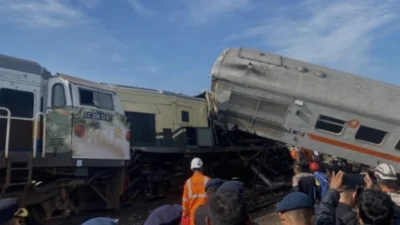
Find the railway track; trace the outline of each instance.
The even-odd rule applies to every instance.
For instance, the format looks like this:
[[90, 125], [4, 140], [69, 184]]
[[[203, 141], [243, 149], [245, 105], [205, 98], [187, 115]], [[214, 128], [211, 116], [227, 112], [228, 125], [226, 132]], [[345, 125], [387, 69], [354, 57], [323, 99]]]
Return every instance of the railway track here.
[[274, 204], [278, 203], [285, 195], [289, 193], [291, 189], [291, 185], [286, 183], [283, 184], [275, 187], [269, 188], [262, 188], [257, 190], [253, 190], [249, 193], [245, 193], [246, 203], [247, 201], [248, 206], [248, 210], [250, 213], [255, 212], [260, 209], [272, 206]]

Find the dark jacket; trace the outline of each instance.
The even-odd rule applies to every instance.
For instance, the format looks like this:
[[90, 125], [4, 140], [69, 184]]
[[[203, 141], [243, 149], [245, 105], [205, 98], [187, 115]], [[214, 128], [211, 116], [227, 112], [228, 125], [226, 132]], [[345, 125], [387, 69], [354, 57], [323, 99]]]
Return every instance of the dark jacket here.
[[318, 189], [316, 185], [314, 176], [305, 176], [307, 177], [303, 177], [298, 181], [298, 185], [293, 188], [294, 191], [297, 192], [301, 192], [306, 194], [313, 200], [314, 204], [316, 200], [319, 199], [319, 193]]
[[400, 225], [400, 206], [396, 205], [394, 215], [393, 221], [393, 225]]
[[336, 209], [336, 225], [357, 225], [358, 223], [357, 218], [357, 214], [353, 211], [352, 207], [346, 204], [342, 203], [338, 203], [338, 205]]
[[195, 212], [195, 217], [194, 219], [195, 225], [206, 225], [206, 224], [205, 220], [208, 215], [208, 206], [209, 205], [205, 204], [198, 207]]
[[335, 190], [331, 189], [329, 189], [317, 208], [316, 213], [316, 224], [319, 225], [335, 225], [336, 223], [336, 219], [335, 214], [336, 216], [336, 210], [340, 196], [339, 192]]

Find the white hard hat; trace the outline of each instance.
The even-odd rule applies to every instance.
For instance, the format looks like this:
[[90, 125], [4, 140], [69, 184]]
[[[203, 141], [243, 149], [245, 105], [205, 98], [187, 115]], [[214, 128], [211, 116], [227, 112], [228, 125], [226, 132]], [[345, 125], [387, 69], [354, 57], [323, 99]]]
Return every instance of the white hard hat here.
[[203, 163], [201, 159], [199, 158], [193, 158], [191, 162], [191, 169], [199, 169], [203, 167]]
[[385, 163], [380, 163], [375, 169], [375, 176], [383, 180], [397, 180], [397, 175], [395, 170], [393, 166], [389, 164]]

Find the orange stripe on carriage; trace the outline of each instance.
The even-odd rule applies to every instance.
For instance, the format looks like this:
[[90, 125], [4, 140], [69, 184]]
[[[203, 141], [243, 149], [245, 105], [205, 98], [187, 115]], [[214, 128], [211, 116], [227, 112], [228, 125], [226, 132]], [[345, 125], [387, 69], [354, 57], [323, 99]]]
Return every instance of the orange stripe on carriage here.
[[319, 142], [339, 147], [345, 149], [365, 154], [396, 162], [400, 163], [400, 157], [386, 153], [380, 152], [376, 150], [362, 147], [344, 142], [339, 141], [332, 139], [309, 133], [307, 135], [313, 140]]

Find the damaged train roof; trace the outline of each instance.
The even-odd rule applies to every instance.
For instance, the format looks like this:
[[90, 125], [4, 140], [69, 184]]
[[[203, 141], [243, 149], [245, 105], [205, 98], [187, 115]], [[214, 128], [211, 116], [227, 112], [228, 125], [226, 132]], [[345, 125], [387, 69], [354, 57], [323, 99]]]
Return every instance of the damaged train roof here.
[[[286, 95], [293, 96], [298, 99], [318, 102], [338, 108], [342, 108], [394, 121], [400, 121], [400, 114], [397, 112], [400, 107], [400, 87], [398, 86], [340, 71], [271, 53], [261, 52], [257, 50], [244, 48], [228, 48], [223, 51], [216, 61], [211, 71], [213, 79], [228, 81], [243, 86], [252, 87], [248, 89], [250, 93], [253, 88], [272, 91]], [[219, 87], [212, 86], [214, 89]]]

